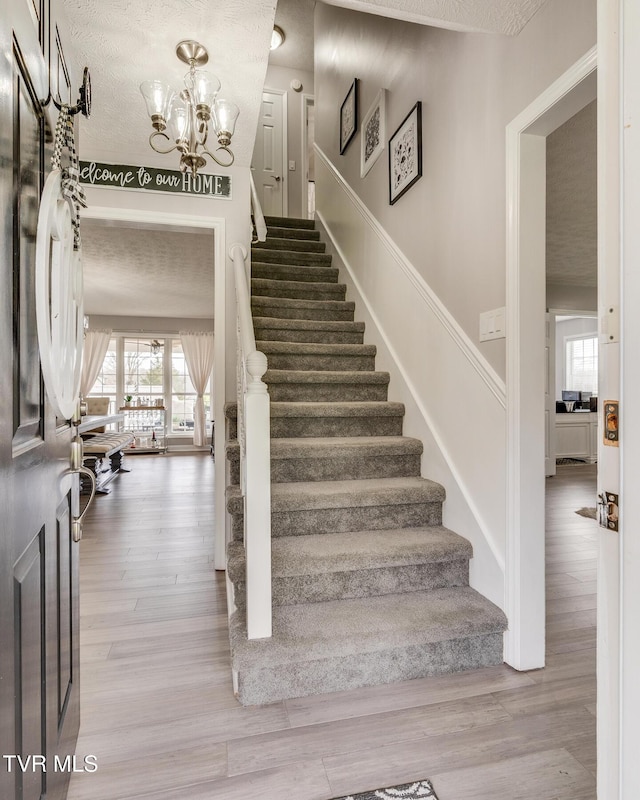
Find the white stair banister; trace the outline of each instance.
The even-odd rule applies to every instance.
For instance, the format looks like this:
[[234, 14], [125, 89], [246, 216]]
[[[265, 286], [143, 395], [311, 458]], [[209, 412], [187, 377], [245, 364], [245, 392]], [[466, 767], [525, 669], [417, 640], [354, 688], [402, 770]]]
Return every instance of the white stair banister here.
[[265, 242], [267, 235], [267, 228], [265, 220], [257, 193], [252, 172], [250, 174], [250, 181], [251, 201], [252, 213], [256, 232], [257, 240], [261, 242]]
[[245, 263], [247, 251], [241, 244], [235, 244], [229, 249], [234, 268], [238, 323], [238, 435], [241, 454], [241, 485], [244, 501], [244, 542], [246, 558], [246, 584], [247, 634], [249, 639], [267, 638], [272, 635], [271, 520], [270, 454], [270, 402], [266, 384], [262, 380], [268, 366], [266, 356], [256, 348]]

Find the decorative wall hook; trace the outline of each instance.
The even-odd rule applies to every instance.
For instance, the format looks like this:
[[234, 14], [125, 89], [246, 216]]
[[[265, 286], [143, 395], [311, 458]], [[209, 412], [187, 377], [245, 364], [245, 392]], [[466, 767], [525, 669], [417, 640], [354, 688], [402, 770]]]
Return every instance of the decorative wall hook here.
[[[85, 118], [89, 118], [91, 111], [91, 82], [89, 68], [85, 66], [83, 73], [83, 79], [82, 84], [79, 89], [79, 99], [77, 105], [68, 107], [68, 114], [72, 116], [81, 112]], [[62, 108], [62, 104], [52, 97], [53, 102], [56, 108], [60, 111]]]

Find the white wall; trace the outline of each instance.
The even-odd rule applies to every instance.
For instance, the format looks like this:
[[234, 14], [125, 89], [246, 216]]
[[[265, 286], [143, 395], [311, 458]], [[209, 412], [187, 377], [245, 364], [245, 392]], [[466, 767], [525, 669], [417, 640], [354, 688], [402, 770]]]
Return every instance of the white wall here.
[[[425, 27], [317, 4], [315, 19], [316, 142], [467, 333], [477, 343], [479, 313], [505, 304], [505, 125], [596, 42], [595, 0], [550, 0], [517, 37], [460, 33]], [[354, 77], [361, 79], [361, 118], [380, 88], [388, 88], [387, 139], [417, 100], [423, 100], [423, 177], [393, 207], [388, 204], [388, 178], [386, 160], [383, 155], [364, 179], [360, 179], [360, 135], [356, 136], [343, 157], [338, 154], [338, 117], [340, 105]], [[505, 348], [503, 340], [478, 345], [482, 353], [502, 377], [505, 373]]]
[[110, 329], [114, 331], [150, 333], [174, 334], [184, 331], [191, 331], [198, 332], [213, 331], [213, 319], [200, 319], [144, 317], [114, 316], [95, 315], [90, 316], [90, 328], [95, 329]]
[[[346, 269], [350, 296], [357, 300], [357, 316], [367, 322], [366, 337], [380, 347], [377, 367], [392, 372], [390, 397], [406, 403], [405, 433], [424, 439], [423, 474], [443, 482], [449, 496], [444, 507], [445, 523], [472, 541], [471, 584], [500, 605], [504, 605], [504, 572], [506, 541], [506, 435], [505, 340], [478, 343], [479, 312], [505, 305], [506, 290], [505, 221], [506, 217], [505, 126], [595, 43], [595, 0], [551, 0], [516, 38], [438, 30], [317, 4], [315, 13], [317, 185], [317, 213]], [[423, 177], [392, 207], [388, 201], [388, 161], [384, 153], [364, 179], [360, 179], [360, 132], [342, 157], [339, 153], [338, 121], [340, 105], [354, 77], [360, 78], [360, 121], [381, 86], [387, 89], [387, 140], [417, 100], [423, 101]]]
[[[306, 191], [306, 181], [303, 172], [303, 150], [306, 135], [303, 125], [303, 110], [302, 105], [303, 95], [313, 95], [314, 89], [314, 73], [303, 70], [270, 65], [265, 80], [265, 88], [286, 91], [287, 103], [287, 136], [288, 160], [295, 160], [296, 167], [295, 171], [288, 171], [288, 164], [284, 165], [288, 187], [288, 216], [295, 217], [306, 217], [307, 196]], [[291, 80], [299, 80], [302, 84], [302, 88], [298, 93], [291, 88]]]

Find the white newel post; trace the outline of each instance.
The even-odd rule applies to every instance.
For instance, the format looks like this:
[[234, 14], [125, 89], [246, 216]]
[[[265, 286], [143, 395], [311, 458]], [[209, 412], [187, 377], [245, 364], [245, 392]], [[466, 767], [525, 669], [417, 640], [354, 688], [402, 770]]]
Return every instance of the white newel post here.
[[246, 583], [247, 633], [248, 639], [267, 638], [272, 635], [271, 535], [270, 437], [270, 400], [266, 384], [262, 380], [268, 366], [267, 357], [256, 348], [250, 305], [250, 297], [245, 270], [246, 249], [240, 245], [233, 245], [230, 250], [234, 268], [238, 314], [238, 435], [241, 448], [241, 484], [244, 506], [244, 542], [246, 561]]
[[271, 550], [271, 531], [270, 512], [271, 504], [270, 481], [270, 404], [266, 384], [261, 380], [267, 368], [267, 358], [263, 353], [255, 351], [246, 357], [246, 369], [248, 374], [247, 391], [245, 397], [246, 463], [245, 528], [247, 611], [247, 631], [249, 639], [270, 637], [272, 633]]

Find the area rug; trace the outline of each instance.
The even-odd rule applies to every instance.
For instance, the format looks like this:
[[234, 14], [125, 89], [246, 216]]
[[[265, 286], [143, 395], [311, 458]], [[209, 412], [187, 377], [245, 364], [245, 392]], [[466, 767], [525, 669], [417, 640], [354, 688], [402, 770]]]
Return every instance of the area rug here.
[[430, 780], [421, 780], [421, 781], [388, 787], [340, 797], [332, 800], [412, 800], [416, 799], [425, 800], [438, 800]]
[[590, 507], [584, 507], [575, 511], [575, 513], [581, 516], [593, 519], [596, 519], [596, 508]]

